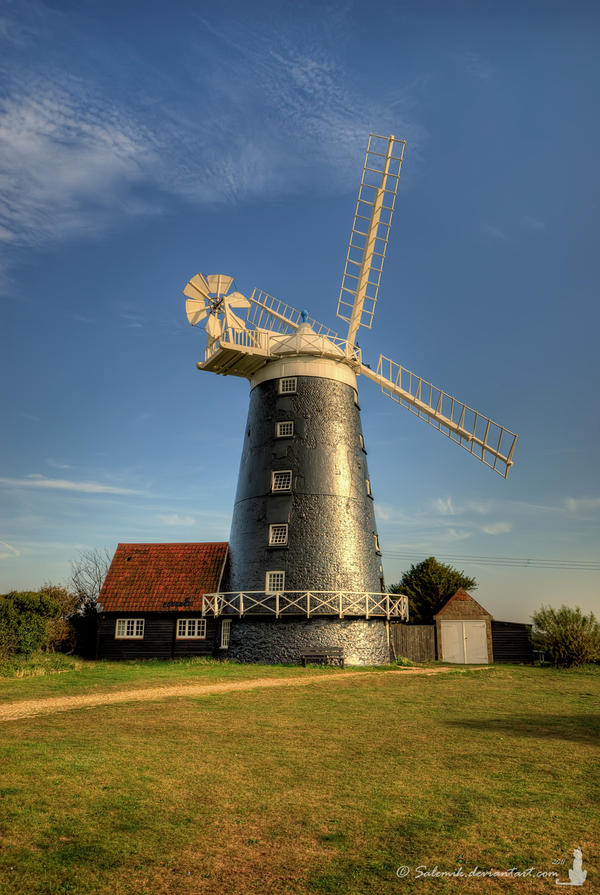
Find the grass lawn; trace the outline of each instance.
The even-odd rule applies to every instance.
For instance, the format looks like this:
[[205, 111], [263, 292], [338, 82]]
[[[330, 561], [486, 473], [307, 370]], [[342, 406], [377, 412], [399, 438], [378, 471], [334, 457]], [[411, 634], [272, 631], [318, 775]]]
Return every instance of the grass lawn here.
[[[173, 661], [158, 660], [96, 661], [62, 655], [41, 653], [25, 663], [19, 663], [0, 665], [0, 704], [21, 700], [80, 695], [126, 689], [147, 688], [189, 683], [215, 683], [269, 677], [280, 677], [306, 674], [307, 670], [297, 666], [283, 665], [264, 666], [244, 665], [203, 658], [180, 659]], [[313, 665], [308, 673], [335, 673], [336, 669]]]
[[[588, 876], [581, 895], [600, 893], [600, 790], [598, 770], [600, 668], [567, 672], [525, 667], [497, 667], [485, 671], [409, 677], [394, 672], [312, 683], [303, 688], [262, 690], [82, 709], [1, 724], [0, 755], [3, 765], [0, 793], [0, 890], [16, 895], [85, 895], [311, 893], [377, 895], [407, 892], [557, 892], [554, 879], [417, 877], [416, 867], [443, 871], [505, 870], [556, 872], [566, 881], [574, 845], [582, 848]], [[281, 674], [283, 669], [223, 665], [218, 674]], [[405, 879], [396, 877], [400, 865], [412, 868]], [[27, 688], [44, 679], [9, 682]], [[14, 698], [32, 698], [26, 689]]]

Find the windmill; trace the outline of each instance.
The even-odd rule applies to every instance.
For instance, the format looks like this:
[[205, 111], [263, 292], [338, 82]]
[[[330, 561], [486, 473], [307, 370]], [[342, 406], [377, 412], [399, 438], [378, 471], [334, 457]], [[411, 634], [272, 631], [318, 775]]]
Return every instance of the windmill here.
[[[407, 619], [407, 598], [386, 594], [358, 401], [357, 376], [373, 380], [386, 394], [506, 479], [512, 465], [517, 435], [382, 354], [375, 370], [363, 363], [357, 337], [360, 327], [372, 328], [406, 141], [370, 134], [337, 306], [337, 316], [349, 325], [345, 337], [257, 288], [247, 298], [232, 289], [232, 277], [195, 275], [184, 288], [189, 324], [205, 322], [207, 345], [199, 370], [249, 379], [250, 401], [231, 528], [229, 562], [222, 591], [204, 597], [204, 613], [221, 617], [221, 645], [230, 657], [244, 661], [297, 662], [306, 657], [342, 658], [354, 665], [389, 661], [389, 621]], [[233, 310], [246, 311], [245, 320]]]

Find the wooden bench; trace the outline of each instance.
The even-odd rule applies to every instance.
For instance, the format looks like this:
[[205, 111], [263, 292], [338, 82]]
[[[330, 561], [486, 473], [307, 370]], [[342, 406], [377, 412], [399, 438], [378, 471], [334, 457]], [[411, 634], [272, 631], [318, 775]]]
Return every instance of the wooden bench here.
[[307, 664], [327, 665], [344, 668], [344, 655], [342, 647], [325, 647], [318, 650], [313, 650], [307, 651], [301, 655], [302, 664], [305, 668]]

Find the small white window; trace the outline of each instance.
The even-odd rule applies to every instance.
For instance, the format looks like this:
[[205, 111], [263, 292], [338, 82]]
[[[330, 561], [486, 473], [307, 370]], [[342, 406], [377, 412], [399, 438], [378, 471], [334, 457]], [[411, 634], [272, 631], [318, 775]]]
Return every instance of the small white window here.
[[116, 620], [115, 637], [117, 639], [143, 639], [144, 633], [145, 620], [137, 618], [122, 618]]
[[276, 437], [280, 438], [287, 437], [292, 437], [294, 434], [294, 421], [285, 421], [283, 422], [278, 422], [276, 425]]
[[360, 447], [363, 451], [365, 449], [364, 440], [362, 433], [359, 433], [359, 441]]
[[266, 575], [265, 592], [269, 593], [282, 592], [285, 588], [285, 571], [268, 571]]
[[289, 394], [296, 393], [297, 389], [297, 377], [287, 377], [279, 380], [279, 394]]
[[223, 619], [221, 623], [221, 634], [220, 647], [223, 649], [228, 649], [230, 639], [231, 619]]
[[379, 534], [375, 533], [373, 535], [374, 539], [375, 549], [377, 553], [381, 553], [380, 548], [378, 535]]
[[292, 470], [283, 470], [281, 471], [273, 471], [272, 473], [271, 490], [274, 492], [291, 491], [292, 479]]
[[368, 479], [365, 480], [367, 494], [370, 496], [372, 496], [371, 485], [370, 480]]
[[177, 620], [177, 631], [176, 635], [177, 639], [206, 639], [206, 619], [202, 618], [185, 618]]
[[271, 524], [269, 527], [269, 546], [275, 546], [286, 545], [288, 538], [288, 524]]

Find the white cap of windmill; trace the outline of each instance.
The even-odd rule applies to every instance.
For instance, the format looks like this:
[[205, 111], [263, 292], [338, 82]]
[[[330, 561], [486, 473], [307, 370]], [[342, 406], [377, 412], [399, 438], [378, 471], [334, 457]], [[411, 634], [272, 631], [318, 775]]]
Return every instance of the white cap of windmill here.
[[189, 323], [194, 326], [206, 319], [205, 328], [207, 333], [209, 344], [218, 339], [224, 330], [235, 329], [245, 329], [245, 322], [233, 312], [232, 308], [241, 309], [247, 309], [251, 306], [247, 298], [237, 291], [229, 292], [233, 282], [233, 277], [222, 275], [207, 275], [197, 274], [187, 284], [183, 291], [186, 298], [186, 312]]
[[[396, 198], [405, 145], [404, 140], [372, 134], [369, 138], [337, 307], [337, 316], [348, 323], [348, 332], [345, 339], [317, 321], [265, 292], [255, 289], [244, 306], [249, 308], [246, 323], [257, 335], [248, 334], [236, 339], [236, 345], [220, 343], [220, 348], [197, 365], [199, 369], [249, 378], [267, 360], [278, 354], [321, 354], [350, 365], [356, 373], [375, 382], [386, 395], [428, 423], [505, 478], [512, 467], [517, 435], [387, 357], [380, 355], [376, 371], [362, 362], [362, 354], [356, 341], [359, 327], [371, 329]], [[197, 301], [194, 283], [195, 278], [186, 286], [185, 294]], [[298, 338], [286, 339], [285, 333], [298, 333]]]

